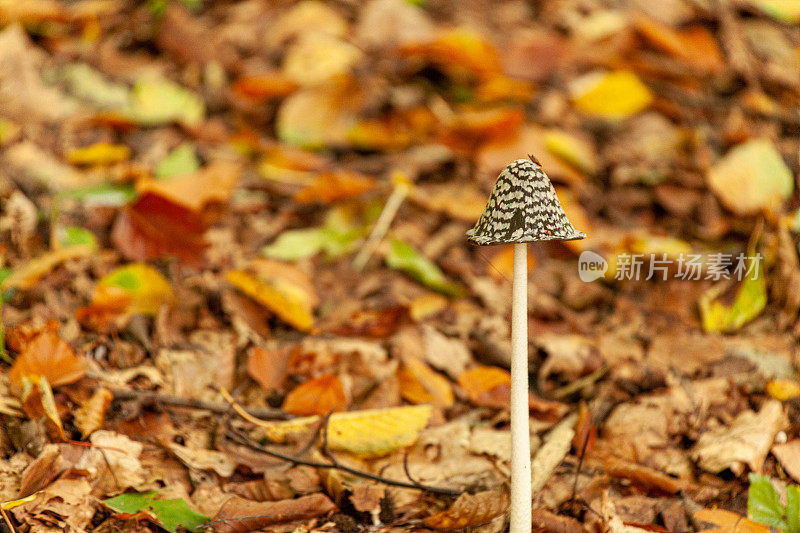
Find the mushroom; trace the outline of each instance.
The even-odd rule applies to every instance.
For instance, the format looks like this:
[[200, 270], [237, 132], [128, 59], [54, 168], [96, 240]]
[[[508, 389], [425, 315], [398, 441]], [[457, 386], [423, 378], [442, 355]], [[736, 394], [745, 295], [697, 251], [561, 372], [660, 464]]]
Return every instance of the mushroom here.
[[582, 239], [587, 236], [571, 225], [558, 199], [552, 184], [535, 157], [529, 155], [529, 159], [518, 159], [507, 166], [500, 174], [479, 220], [467, 234], [469, 240], [480, 245], [514, 243], [512, 302], [512, 339], [510, 420], [512, 445], [511, 464], [510, 533], [531, 532], [531, 468], [528, 393], [527, 306], [527, 243], [537, 241]]

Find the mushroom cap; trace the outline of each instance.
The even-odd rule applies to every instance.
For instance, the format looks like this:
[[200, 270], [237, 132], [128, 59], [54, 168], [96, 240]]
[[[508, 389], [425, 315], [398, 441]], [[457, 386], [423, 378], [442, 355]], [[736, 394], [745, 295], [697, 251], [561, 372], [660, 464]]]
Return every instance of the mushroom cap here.
[[576, 240], [586, 238], [586, 234], [575, 229], [569, 221], [549, 179], [535, 159], [518, 159], [507, 166], [500, 174], [481, 216], [475, 226], [467, 232], [468, 239], [477, 244], [483, 245], [505, 243], [520, 243], [553, 240]]

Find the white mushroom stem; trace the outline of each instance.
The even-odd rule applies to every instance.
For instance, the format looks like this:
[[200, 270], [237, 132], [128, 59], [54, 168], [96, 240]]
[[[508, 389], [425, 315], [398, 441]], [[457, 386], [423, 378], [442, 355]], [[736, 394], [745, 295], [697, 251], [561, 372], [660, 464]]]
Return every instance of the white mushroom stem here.
[[531, 507], [532, 503], [531, 484], [530, 432], [529, 419], [528, 354], [527, 345], [528, 341], [527, 326], [528, 322], [527, 303], [527, 243], [514, 243], [514, 252], [512, 299], [512, 330], [510, 424], [512, 445], [511, 456], [510, 533], [529, 533], [531, 529]]

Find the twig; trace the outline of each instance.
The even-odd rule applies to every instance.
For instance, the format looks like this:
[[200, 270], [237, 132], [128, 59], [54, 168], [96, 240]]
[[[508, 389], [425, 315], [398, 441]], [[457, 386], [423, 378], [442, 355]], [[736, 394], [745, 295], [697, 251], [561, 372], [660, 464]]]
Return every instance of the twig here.
[[[229, 412], [231, 408], [228, 404], [220, 404], [162, 394], [151, 391], [133, 390], [111, 390], [114, 396], [114, 400], [118, 401], [129, 400], [136, 400], [141, 402], [204, 410], [219, 414], [224, 414]], [[278, 420], [287, 420], [293, 417], [281, 409], [267, 408], [241, 407], [248, 413], [259, 418]]]
[[364, 268], [377, 247], [389, 229], [394, 218], [406, 197], [410, 191], [410, 183], [402, 176], [395, 178], [395, 186], [371, 232], [362, 248], [354, 259], [352, 264], [355, 271], [360, 271]]
[[575, 480], [573, 484], [571, 495], [569, 503], [571, 509], [575, 499], [577, 491], [578, 482], [580, 474], [588, 443], [590, 439], [591, 434], [588, 430], [582, 444], [576, 467], [575, 474]]
[[[328, 463], [307, 460], [273, 451], [252, 441], [234, 430], [228, 429], [225, 435], [235, 442], [274, 457], [299, 465], [309, 466], [315, 468], [340, 470], [364, 478], [392, 486], [420, 490], [436, 494], [451, 496], [459, 496], [463, 491], [420, 484], [413, 484], [390, 479], [341, 464], [330, 454], [325, 456], [332, 462]], [[326, 438], [322, 449], [327, 449]], [[327, 425], [323, 429], [325, 435], [327, 432]]]
[[5, 511], [1, 506], [0, 509], [0, 514], [2, 514], [2, 518], [3, 518], [11, 533], [16, 533], [16, 530], [13, 525]]

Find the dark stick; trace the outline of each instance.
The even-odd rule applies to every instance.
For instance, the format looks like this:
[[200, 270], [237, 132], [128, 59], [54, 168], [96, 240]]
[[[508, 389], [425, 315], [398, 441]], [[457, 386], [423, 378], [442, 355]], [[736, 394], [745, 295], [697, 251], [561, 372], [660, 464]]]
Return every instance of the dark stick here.
[[341, 464], [327, 451], [327, 423], [323, 428], [323, 449], [326, 456], [331, 462], [325, 463], [307, 460], [273, 451], [252, 441], [248, 438], [235, 431], [230, 429], [226, 431], [226, 436], [235, 442], [279, 459], [298, 465], [303, 465], [323, 469], [335, 469], [391, 486], [420, 490], [432, 493], [450, 496], [459, 496], [464, 491], [420, 484], [414, 484], [390, 479]]
[[[229, 404], [219, 404], [184, 398], [170, 395], [166, 395], [151, 391], [135, 390], [112, 390], [113, 395], [115, 400], [121, 401], [126, 400], [136, 400], [142, 402], [210, 411], [219, 414], [224, 414], [230, 412], [231, 408]], [[280, 409], [268, 408], [255, 408], [242, 406], [243, 410], [256, 417], [264, 419], [283, 420], [287, 420], [293, 418], [290, 414]]]

